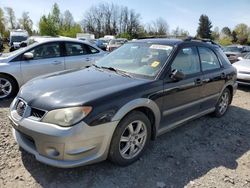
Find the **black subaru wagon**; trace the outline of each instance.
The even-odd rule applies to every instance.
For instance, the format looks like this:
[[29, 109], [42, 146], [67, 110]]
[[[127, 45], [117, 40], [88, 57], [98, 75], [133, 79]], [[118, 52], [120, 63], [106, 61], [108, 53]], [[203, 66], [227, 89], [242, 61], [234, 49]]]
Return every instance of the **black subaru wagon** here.
[[158, 136], [180, 125], [189, 120], [208, 114], [212, 114], [217, 117], [224, 116], [231, 102], [237, 86], [236, 81], [236, 72], [219, 46], [215, 44], [197, 40], [157, 39], [145, 39], [131, 42], [124, 45], [98, 61], [95, 65], [76, 70], [66, 71], [40, 77], [29, 82], [22, 87], [10, 108], [10, 119], [12, 123], [14, 136], [18, 144], [27, 151], [35, 155], [36, 159], [47, 164], [63, 168], [79, 166], [101, 161], [108, 158], [115, 163], [121, 165], [127, 165], [137, 160], [142, 154], [151, 139], [154, 140]]

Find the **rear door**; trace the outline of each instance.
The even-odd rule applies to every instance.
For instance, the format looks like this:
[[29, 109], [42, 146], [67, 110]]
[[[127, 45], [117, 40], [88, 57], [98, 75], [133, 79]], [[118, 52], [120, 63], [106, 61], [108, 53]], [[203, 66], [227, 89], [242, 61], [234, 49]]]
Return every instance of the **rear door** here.
[[61, 48], [61, 43], [59, 42], [49, 42], [51, 43], [47, 43], [39, 45], [26, 52], [29, 52], [33, 54], [33, 59], [29, 60], [25, 60], [25, 59], [21, 57], [21, 70], [24, 83], [33, 78], [45, 74], [64, 70], [64, 57], [62, 57]]
[[183, 72], [185, 74], [185, 78], [180, 81], [175, 81], [168, 79], [169, 75], [167, 75], [167, 79], [164, 82], [164, 103], [162, 111], [162, 118], [161, 127], [160, 127], [163, 131], [173, 127], [178, 123], [190, 117], [199, 113], [200, 107], [200, 102], [202, 85], [201, 80], [202, 77], [198, 53], [196, 47], [182, 47], [178, 52], [171, 66], [171, 71], [176, 70]]
[[65, 42], [65, 63], [66, 69], [77, 69], [90, 65], [94, 63], [98, 56], [99, 50], [95, 49], [95, 48], [83, 43], [71, 42]]
[[214, 107], [219, 97], [221, 91], [225, 83], [226, 77], [226, 73], [223, 68], [215, 52], [211, 49], [207, 47], [203, 47], [199, 46], [198, 49], [199, 54], [200, 58], [203, 75], [202, 80], [203, 84], [202, 91], [202, 95], [203, 101], [201, 105], [201, 110], [205, 110]]

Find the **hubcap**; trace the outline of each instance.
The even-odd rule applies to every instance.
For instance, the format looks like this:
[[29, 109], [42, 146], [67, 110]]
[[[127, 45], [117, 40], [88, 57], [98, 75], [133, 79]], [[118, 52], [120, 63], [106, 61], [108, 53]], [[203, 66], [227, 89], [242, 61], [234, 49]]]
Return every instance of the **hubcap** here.
[[137, 156], [142, 150], [143, 149], [146, 142], [147, 136], [147, 130], [146, 126], [142, 121], [138, 120], [129, 124], [125, 129], [120, 139], [120, 141], [119, 150], [122, 157], [126, 159], [131, 159]]
[[222, 114], [224, 114], [227, 109], [229, 101], [229, 94], [226, 92], [222, 94], [219, 105], [219, 112]]
[[8, 96], [11, 92], [12, 90], [12, 86], [10, 82], [6, 79], [2, 78], [0, 78], [0, 98], [4, 98]]

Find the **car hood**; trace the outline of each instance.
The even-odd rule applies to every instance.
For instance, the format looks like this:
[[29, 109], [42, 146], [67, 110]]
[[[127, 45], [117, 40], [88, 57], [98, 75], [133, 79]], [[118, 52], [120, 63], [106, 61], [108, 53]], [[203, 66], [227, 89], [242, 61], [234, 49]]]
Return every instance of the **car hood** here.
[[239, 71], [243, 71], [250, 72], [250, 59], [246, 59], [239, 61], [233, 64], [234, 67]]
[[32, 107], [41, 109], [46, 110], [51, 110], [55, 109], [60, 108], [83, 105], [92, 101], [119, 91], [133, 87], [150, 81], [149, 80], [137, 79], [123, 76], [117, 74], [113, 72], [106, 71], [92, 67], [79, 70], [73, 70], [60, 72], [53, 74], [42, 76], [38, 78], [32, 80], [27, 83], [21, 88], [19, 93], [19, 97], [25, 100]]

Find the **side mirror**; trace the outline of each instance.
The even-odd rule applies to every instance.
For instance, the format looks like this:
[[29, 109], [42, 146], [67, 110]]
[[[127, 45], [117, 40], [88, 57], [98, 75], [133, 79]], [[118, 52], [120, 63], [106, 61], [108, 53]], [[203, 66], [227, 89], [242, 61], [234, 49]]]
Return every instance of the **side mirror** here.
[[26, 52], [26, 54], [25, 52], [23, 56], [25, 60], [29, 60], [33, 59], [34, 56], [33, 53], [29, 52]]
[[170, 75], [170, 78], [175, 81], [179, 81], [184, 79], [185, 78], [185, 74], [180, 71], [179, 71], [176, 69], [174, 69]]

